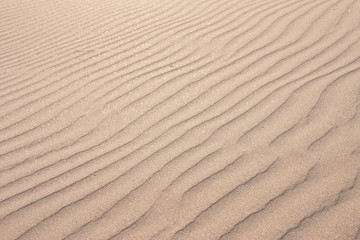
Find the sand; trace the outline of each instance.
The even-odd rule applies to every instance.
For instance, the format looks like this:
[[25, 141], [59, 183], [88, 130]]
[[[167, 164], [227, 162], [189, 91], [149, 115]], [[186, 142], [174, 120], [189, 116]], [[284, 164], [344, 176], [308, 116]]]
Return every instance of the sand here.
[[53, 240], [57, 239], [192, 240], [231, 239], [260, 240], [275, 239], [336, 240], [360, 239], [360, 0], [126, 0], [122, 1], [108, 0], [1, 0], [0, 5], [0, 239]]

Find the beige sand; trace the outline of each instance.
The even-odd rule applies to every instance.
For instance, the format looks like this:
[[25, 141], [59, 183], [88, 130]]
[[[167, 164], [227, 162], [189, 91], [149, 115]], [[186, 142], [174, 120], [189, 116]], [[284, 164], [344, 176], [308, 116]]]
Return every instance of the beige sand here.
[[316, 239], [333, 240], [360, 239], [360, 0], [352, 0], [114, 0], [0, 0], [0, 239], [52, 240], [59, 239], [153, 239], [157, 240], [174, 239], [194, 240], [227, 239]]

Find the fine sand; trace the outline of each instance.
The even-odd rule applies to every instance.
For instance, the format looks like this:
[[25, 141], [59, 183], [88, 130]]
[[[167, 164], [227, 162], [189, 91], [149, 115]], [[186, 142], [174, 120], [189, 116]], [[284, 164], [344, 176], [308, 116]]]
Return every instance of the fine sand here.
[[145, 240], [209, 240], [216, 239], [253, 240], [293, 239], [316, 240], [337, 240], [360, 239], [360, 0], [23, 0], [0, 0], [0, 239], [43, 240], [95, 240], [102, 239]]

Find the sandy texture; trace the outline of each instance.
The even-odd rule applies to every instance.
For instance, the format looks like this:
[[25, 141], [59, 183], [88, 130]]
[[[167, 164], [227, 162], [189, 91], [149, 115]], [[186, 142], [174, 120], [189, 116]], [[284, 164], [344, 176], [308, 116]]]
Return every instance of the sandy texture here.
[[155, 240], [268, 239], [343, 240], [360, 238], [360, 0], [134, 0], [0, 0], [0, 240], [115, 239], [134, 240], [151, 239]]

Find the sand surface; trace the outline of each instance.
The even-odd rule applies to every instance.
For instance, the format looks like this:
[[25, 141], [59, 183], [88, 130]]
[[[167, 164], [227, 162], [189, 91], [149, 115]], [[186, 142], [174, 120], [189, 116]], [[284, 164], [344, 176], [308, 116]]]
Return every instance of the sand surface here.
[[360, 239], [360, 0], [55, 0], [0, 0], [0, 239], [43, 240], [71, 239], [178, 240], [245, 239], [270, 240], [274, 239], [337, 240]]

